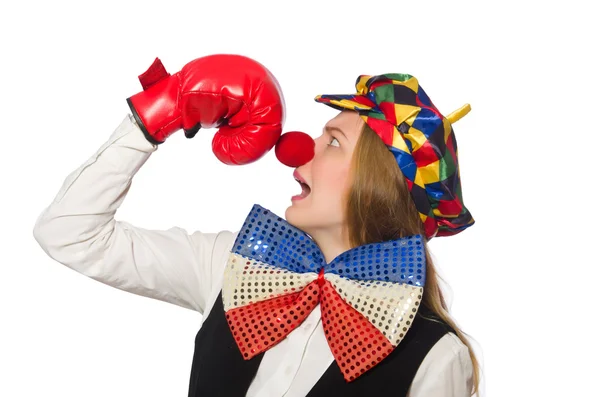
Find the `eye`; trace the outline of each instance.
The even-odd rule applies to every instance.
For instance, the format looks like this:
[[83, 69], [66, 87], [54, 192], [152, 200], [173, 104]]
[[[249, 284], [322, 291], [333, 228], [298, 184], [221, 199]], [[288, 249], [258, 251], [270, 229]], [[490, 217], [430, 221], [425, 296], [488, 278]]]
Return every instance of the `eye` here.
[[[328, 142], [328, 146], [334, 146], [339, 147], [339, 141], [336, 139], [338, 138], [332, 137], [332, 140], [331, 140], [329, 144]], [[337, 145], [332, 145], [332, 141], [333, 143], [335, 140], [337, 143]]]

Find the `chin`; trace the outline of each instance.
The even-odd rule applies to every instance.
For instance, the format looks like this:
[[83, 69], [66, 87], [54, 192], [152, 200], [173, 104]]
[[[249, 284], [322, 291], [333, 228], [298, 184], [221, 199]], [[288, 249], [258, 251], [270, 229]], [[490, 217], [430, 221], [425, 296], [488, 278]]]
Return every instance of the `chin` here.
[[306, 216], [302, 214], [305, 210], [293, 204], [286, 209], [284, 216], [287, 222], [296, 227], [300, 229], [305, 231], [306, 221]]
[[296, 215], [297, 209], [292, 203], [285, 211], [285, 212], [284, 216], [287, 222], [295, 226], [296, 226], [296, 221], [297, 217]]

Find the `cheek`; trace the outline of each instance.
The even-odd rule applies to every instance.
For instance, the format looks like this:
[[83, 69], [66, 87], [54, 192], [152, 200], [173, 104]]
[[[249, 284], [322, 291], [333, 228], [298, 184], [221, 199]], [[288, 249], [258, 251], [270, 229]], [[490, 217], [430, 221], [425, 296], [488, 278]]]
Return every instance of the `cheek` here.
[[331, 161], [322, 161], [314, 164], [313, 173], [314, 187], [315, 197], [320, 200], [327, 199], [326, 201], [333, 205], [338, 205], [342, 199], [344, 192], [348, 182], [350, 164]]

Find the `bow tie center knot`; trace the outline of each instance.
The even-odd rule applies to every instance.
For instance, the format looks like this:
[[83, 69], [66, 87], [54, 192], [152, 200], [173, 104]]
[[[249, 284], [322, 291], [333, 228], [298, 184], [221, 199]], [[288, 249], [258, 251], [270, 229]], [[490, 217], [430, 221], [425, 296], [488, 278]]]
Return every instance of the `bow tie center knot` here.
[[318, 287], [321, 289], [325, 282], [324, 275], [324, 268], [322, 268], [319, 273], [318, 275], [317, 284], [318, 282]]

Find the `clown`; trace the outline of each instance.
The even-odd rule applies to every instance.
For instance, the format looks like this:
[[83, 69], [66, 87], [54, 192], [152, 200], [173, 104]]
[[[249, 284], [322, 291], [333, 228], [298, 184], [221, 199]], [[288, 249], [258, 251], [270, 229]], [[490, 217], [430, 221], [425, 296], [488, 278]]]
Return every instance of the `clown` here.
[[[313, 140], [299, 131], [281, 135], [286, 108], [279, 84], [266, 67], [248, 58], [235, 55], [214, 55], [193, 60], [171, 76], [158, 60], [139, 78], [144, 90], [127, 99], [131, 111], [97, 153], [68, 177], [55, 199], [38, 218], [33, 235], [51, 257], [77, 271], [113, 287], [202, 312], [204, 321], [196, 337], [188, 396], [469, 396], [478, 390], [478, 363], [468, 341], [449, 315], [427, 246], [433, 237], [456, 235], [475, 223], [462, 198], [457, 146], [452, 125], [471, 110], [468, 104], [446, 117], [435, 107], [415, 77], [407, 74], [359, 75], [354, 95], [317, 95], [316, 100], [340, 112], [325, 124], [322, 135]], [[125, 196], [132, 178], [153, 152], [181, 128], [190, 139], [201, 129], [219, 127], [213, 141], [213, 153], [224, 163], [241, 165], [257, 160], [274, 147], [280, 162], [295, 168], [294, 175], [302, 187], [283, 218], [255, 203], [237, 232], [189, 233], [179, 227], [157, 232], [114, 220], [114, 214]]]

